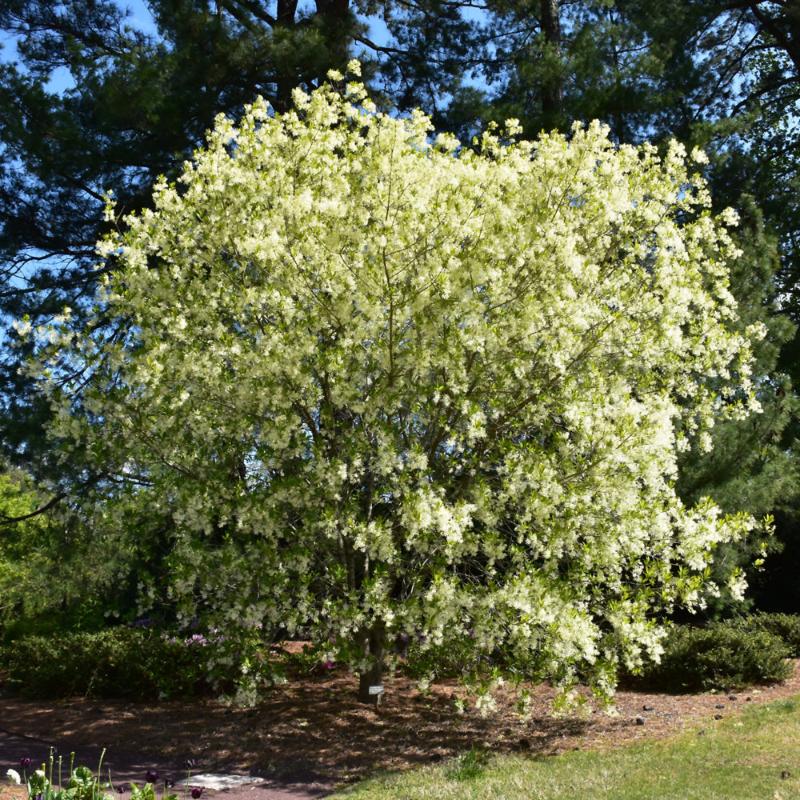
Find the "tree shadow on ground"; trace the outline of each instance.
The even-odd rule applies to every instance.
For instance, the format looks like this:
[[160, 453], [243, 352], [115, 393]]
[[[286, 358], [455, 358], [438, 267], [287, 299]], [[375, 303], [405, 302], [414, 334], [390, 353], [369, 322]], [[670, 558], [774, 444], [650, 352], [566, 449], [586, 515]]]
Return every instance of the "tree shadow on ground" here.
[[516, 752], [543, 755], [572, 749], [604, 746], [677, 731], [692, 721], [711, 722], [749, 703], [800, 693], [799, 671], [783, 685], [742, 693], [732, 699], [711, 693], [679, 696], [626, 691], [617, 696], [617, 717], [587, 710], [582, 716], [554, 717], [551, 712], [554, 690], [547, 686], [534, 687], [530, 717], [523, 721], [516, 712], [513, 691], [500, 691], [497, 711], [484, 718], [471, 708], [460, 714], [454, 701], [464, 693], [454, 681], [435, 684], [428, 693], [420, 695], [413, 680], [400, 676], [385, 680], [385, 698], [377, 711], [356, 701], [356, 679], [342, 670], [278, 686], [256, 709], [236, 709], [214, 701], [178, 701], [147, 704], [76, 699], [43, 703], [0, 696], [0, 731], [6, 730], [6, 739], [0, 735], [0, 763], [13, 765], [16, 752], [54, 745], [62, 755], [76, 749], [90, 765], [103, 746], [116, 779], [143, 781], [144, 770], [155, 767], [174, 778], [183, 777], [183, 765], [189, 758], [195, 762], [194, 771], [236, 771], [265, 776], [272, 785], [319, 791], [381, 771], [393, 771], [452, 758], [469, 751]]

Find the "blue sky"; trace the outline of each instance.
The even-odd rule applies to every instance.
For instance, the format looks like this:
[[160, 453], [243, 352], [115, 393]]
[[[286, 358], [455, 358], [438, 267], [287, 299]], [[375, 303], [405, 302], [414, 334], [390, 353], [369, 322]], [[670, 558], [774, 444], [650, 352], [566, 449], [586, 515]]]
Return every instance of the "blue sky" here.
[[130, 21], [132, 25], [146, 32], [155, 32], [155, 28], [152, 17], [146, 3], [142, 0], [129, 0], [124, 5], [130, 11], [131, 15]]

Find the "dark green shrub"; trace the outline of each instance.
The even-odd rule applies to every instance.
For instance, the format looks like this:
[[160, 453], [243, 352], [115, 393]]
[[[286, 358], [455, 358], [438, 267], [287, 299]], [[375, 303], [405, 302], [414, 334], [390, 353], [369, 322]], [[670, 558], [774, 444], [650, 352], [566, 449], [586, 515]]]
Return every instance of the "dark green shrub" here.
[[199, 637], [187, 640], [168, 637], [157, 632], [119, 627], [94, 633], [78, 632], [47, 636], [28, 636], [13, 641], [0, 650], [0, 665], [6, 674], [9, 687], [28, 697], [48, 697], [78, 695], [105, 697], [160, 698], [197, 695], [209, 692], [211, 687], [207, 679], [207, 648], [211, 646]]
[[800, 615], [792, 614], [760, 612], [741, 617], [731, 621], [735, 626], [743, 630], [752, 632], [765, 631], [778, 637], [788, 646], [793, 657], [800, 657]]
[[792, 669], [787, 659], [790, 654], [790, 648], [777, 636], [765, 630], [749, 630], [731, 622], [724, 622], [703, 627], [677, 626], [671, 630], [665, 643], [665, 651], [659, 664], [650, 666], [636, 682], [661, 691], [676, 692], [741, 688], [748, 685], [772, 683], [787, 679]]

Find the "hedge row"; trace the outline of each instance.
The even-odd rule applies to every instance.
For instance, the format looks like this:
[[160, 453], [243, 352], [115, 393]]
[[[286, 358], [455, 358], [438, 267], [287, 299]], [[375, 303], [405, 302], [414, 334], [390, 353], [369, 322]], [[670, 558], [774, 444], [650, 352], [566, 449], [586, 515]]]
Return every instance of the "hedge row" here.
[[211, 691], [207, 677], [207, 659], [200, 641], [167, 638], [155, 632], [119, 627], [93, 633], [77, 632], [46, 636], [29, 636], [13, 641], [0, 650], [0, 666], [6, 674], [9, 686], [25, 697], [59, 697], [76, 695], [144, 699], [195, 696]]
[[[0, 649], [0, 666], [9, 687], [27, 697], [82, 696], [151, 699], [200, 696], [218, 690], [226, 683], [225, 676], [215, 675], [214, 687], [209, 677], [209, 662], [216, 646], [199, 635], [186, 639], [170, 637], [154, 631], [119, 627], [94, 633], [78, 632], [20, 638]], [[748, 685], [779, 682], [791, 673], [790, 657], [800, 657], [800, 615], [760, 613], [702, 627], [675, 626], [668, 635], [662, 660], [633, 679], [636, 684], [661, 691], [680, 692], [713, 689], [737, 689]], [[406, 672], [414, 674], [415, 658], [411, 653]]]

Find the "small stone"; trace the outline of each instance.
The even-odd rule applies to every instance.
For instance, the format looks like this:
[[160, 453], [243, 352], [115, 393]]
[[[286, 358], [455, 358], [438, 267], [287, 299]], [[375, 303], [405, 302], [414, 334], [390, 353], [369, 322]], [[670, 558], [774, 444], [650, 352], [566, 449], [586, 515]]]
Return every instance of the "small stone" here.
[[698, 736], [705, 736], [706, 734], [706, 730], [704, 729], [702, 729], [698, 731]]
[[645, 718], [638, 715], [635, 719], [635, 724], [638, 726], [643, 726], [645, 723]]
[[724, 709], [725, 707], [725, 705], [720, 703], [718, 704], [716, 704], [715, 707], [717, 709]]
[[781, 779], [785, 780], [790, 778], [791, 777], [791, 773], [787, 770], [783, 770], [781, 773]]
[[645, 704], [644, 706], [643, 704], [642, 710], [646, 712], [650, 712], [655, 711], [654, 706]]
[[746, 702], [751, 702], [752, 700], [752, 698], [751, 697], [747, 697], [746, 700]]
[[529, 739], [525, 738], [520, 738], [517, 742], [516, 749], [523, 750], [531, 750], [531, 745]]
[[209, 773], [204, 773], [188, 777], [183, 780], [175, 782], [177, 786], [190, 787], [200, 787], [214, 791], [219, 791], [241, 787], [244, 788], [263, 783], [265, 782], [263, 778], [252, 776], [233, 774]]
[[719, 714], [715, 714], [714, 717], [715, 720], [721, 720], [723, 719], [723, 715]]
[[732, 694], [728, 696], [728, 700], [731, 701], [735, 701], [737, 700], [737, 696]]

